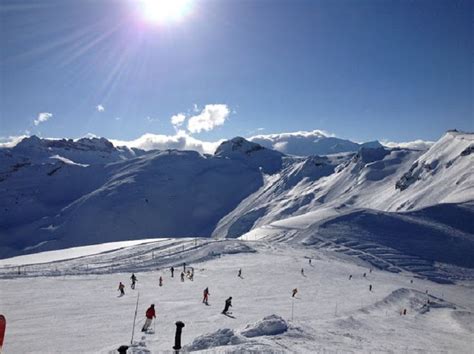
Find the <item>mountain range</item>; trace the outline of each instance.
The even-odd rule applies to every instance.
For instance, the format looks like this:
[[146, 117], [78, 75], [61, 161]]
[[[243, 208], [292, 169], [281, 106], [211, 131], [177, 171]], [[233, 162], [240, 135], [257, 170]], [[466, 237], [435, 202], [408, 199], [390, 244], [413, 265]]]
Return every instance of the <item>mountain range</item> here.
[[[409, 235], [424, 235], [421, 239], [411, 236], [412, 242], [398, 242], [431, 261], [438, 261], [427, 252], [419, 252], [421, 242], [429, 243], [429, 233], [437, 234], [436, 245], [451, 239], [452, 255], [474, 251], [473, 203], [474, 199], [474, 134], [449, 130], [440, 140], [424, 150], [399, 147], [386, 147], [377, 142], [361, 144], [321, 135], [310, 144], [302, 144], [294, 135], [276, 150], [284, 135], [248, 140], [238, 137], [222, 142], [213, 154], [175, 150], [144, 150], [115, 145], [105, 138], [59, 139], [43, 139], [33, 136], [24, 139], [13, 147], [0, 149], [0, 257], [107, 242], [155, 237], [182, 237], [247, 238], [278, 237], [278, 231], [285, 227], [285, 236], [306, 243], [320, 243], [329, 239], [333, 248], [344, 242], [332, 236], [337, 228], [350, 235], [352, 230], [358, 230], [357, 242], [363, 244], [374, 242], [396, 249], [394, 240]], [[381, 232], [373, 232], [374, 227], [387, 229], [391, 237], [381, 238]], [[457, 265], [474, 267], [472, 262], [460, 260]]]

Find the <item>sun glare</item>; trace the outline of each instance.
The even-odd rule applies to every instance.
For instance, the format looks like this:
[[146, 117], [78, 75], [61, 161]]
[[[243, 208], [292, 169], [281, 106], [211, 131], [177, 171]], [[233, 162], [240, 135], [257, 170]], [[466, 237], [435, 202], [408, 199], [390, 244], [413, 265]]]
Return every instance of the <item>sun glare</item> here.
[[143, 13], [145, 19], [149, 22], [156, 24], [160, 24], [174, 21], [178, 21], [185, 17], [189, 13], [191, 9], [191, 4], [192, 0], [140, 0]]

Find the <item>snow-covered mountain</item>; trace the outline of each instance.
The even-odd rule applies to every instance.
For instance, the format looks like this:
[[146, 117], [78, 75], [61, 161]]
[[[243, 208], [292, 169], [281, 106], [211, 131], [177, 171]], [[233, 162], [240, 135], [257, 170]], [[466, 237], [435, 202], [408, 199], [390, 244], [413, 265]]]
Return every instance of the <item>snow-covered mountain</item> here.
[[331, 136], [326, 133], [318, 130], [312, 131], [304, 131], [288, 133], [259, 135], [249, 138], [250, 141], [257, 143], [265, 147], [276, 150], [289, 155], [301, 156], [324, 155], [347, 152], [357, 152], [361, 147], [376, 148], [383, 146], [378, 141], [374, 141], [361, 144], [356, 143], [352, 141]]
[[474, 200], [474, 182], [472, 148], [474, 141], [474, 135], [456, 132], [448, 132], [426, 152], [406, 149], [362, 148], [354, 155], [337, 155], [293, 160], [279, 173], [267, 178], [265, 185], [256, 193], [245, 199], [234, 211], [223, 218], [215, 229], [214, 235], [218, 237], [231, 237], [256, 227], [263, 226], [278, 220], [316, 210], [322, 207], [340, 211], [367, 208], [390, 212], [414, 210], [442, 203], [461, 203]]
[[427, 151], [383, 147], [377, 143], [364, 145], [355, 153], [349, 152], [318, 156], [301, 157], [289, 156], [238, 137], [222, 143], [212, 156], [190, 151], [146, 151], [115, 146], [103, 138], [86, 138], [78, 140], [48, 140], [35, 137], [26, 138], [13, 148], [0, 148], [0, 257], [30, 252], [113, 241], [154, 237], [213, 236], [217, 238], [241, 236], [279, 221], [309, 214], [314, 225], [332, 217], [362, 209], [369, 209], [386, 212], [403, 212], [420, 209], [443, 203], [464, 203], [474, 200], [473, 148], [474, 134], [450, 131]]
[[[474, 330], [474, 306], [472, 300], [474, 273], [474, 190], [473, 169], [474, 134], [450, 131], [426, 151], [403, 148], [388, 148], [370, 144], [360, 147], [358, 151], [307, 157], [289, 156], [238, 137], [222, 143], [212, 156], [190, 151], [145, 151], [116, 147], [104, 139], [52, 141], [31, 137], [14, 147], [0, 150], [0, 259], [0, 305], [9, 322], [4, 350], [12, 352], [116, 352], [119, 346], [131, 344], [128, 353], [161, 352], [171, 350], [176, 321], [184, 321], [183, 342], [185, 352], [319, 352], [323, 350], [361, 352], [470, 352]], [[156, 304], [158, 315], [152, 331], [142, 333], [143, 315], [150, 303]], [[132, 272], [138, 276], [137, 288], [117, 297], [117, 283], [126, 281]], [[171, 265], [180, 273], [183, 266], [193, 271], [193, 280], [170, 276]], [[232, 314], [223, 315], [220, 307], [229, 296], [233, 296]], [[206, 286], [211, 290], [209, 306], [200, 303]], [[134, 320], [137, 306], [140, 315]]]

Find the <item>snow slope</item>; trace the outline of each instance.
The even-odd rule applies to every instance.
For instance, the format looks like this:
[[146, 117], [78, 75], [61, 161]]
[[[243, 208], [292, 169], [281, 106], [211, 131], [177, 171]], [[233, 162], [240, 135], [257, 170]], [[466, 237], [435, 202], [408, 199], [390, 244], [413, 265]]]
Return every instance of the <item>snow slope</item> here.
[[163, 152], [155, 151], [139, 157], [119, 162], [85, 167], [58, 162], [27, 166], [15, 173], [15, 177], [2, 181], [2, 193], [5, 197], [0, 200], [0, 209], [5, 211], [0, 217], [2, 250], [4, 255], [36, 246], [35, 251], [60, 248], [111, 241], [136, 239], [145, 236], [202, 236], [209, 235], [218, 220], [233, 209], [243, 198], [259, 188], [262, 183], [261, 172], [244, 161], [203, 155], [193, 152], [167, 151]]
[[[474, 319], [473, 280], [455, 284], [440, 284], [417, 278], [408, 272], [393, 273], [379, 270], [351, 256], [314, 247], [271, 242], [247, 242], [236, 240], [217, 241], [208, 239], [164, 239], [98, 253], [91, 248], [78, 258], [22, 266], [18, 275], [18, 259], [5, 260], [0, 269], [0, 310], [7, 316], [8, 325], [4, 347], [4, 353], [28, 353], [37, 352], [60, 353], [114, 353], [120, 345], [130, 345], [133, 327], [135, 331], [133, 345], [127, 353], [157, 353], [171, 350], [174, 338], [175, 321], [184, 321], [182, 341], [185, 350], [204, 353], [227, 352], [375, 352], [430, 352], [471, 353]], [[146, 309], [153, 302], [158, 313], [153, 333], [140, 333]], [[168, 268], [173, 264], [179, 274], [183, 262], [194, 269], [194, 279], [181, 282], [178, 275], [171, 279]], [[221, 314], [225, 298], [233, 296], [232, 314], [228, 317]], [[133, 271], [138, 279], [136, 290], [130, 290], [128, 279]], [[210, 291], [209, 307], [202, 303], [202, 291], [207, 286]], [[125, 296], [119, 298], [117, 288], [119, 280], [126, 284]], [[139, 292], [138, 315], [135, 327], [132, 321]], [[298, 288], [296, 298], [291, 297], [292, 288]], [[160, 275], [164, 279], [162, 288], [157, 285]], [[237, 277], [238, 268], [242, 268], [242, 278]], [[44, 262], [47, 253], [38, 256]], [[16, 266], [6, 266], [7, 261]]]
[[427, 151], [397, 148], [389, 149], [374, 143], [365, 144], [355, 153], [343, 153], [324, 156], [291, 157], [238, 137], [222, 143], [212, 156], [190, 151], [147, 151], [114, 147], [107, 139], [47, 140], [31, 136], [12, 148], [0, 148], [0, 258], [21, 254], [97, 243], [159, 237], [213, 236], [217, 238], [238, 237], [254, 229], [268, 226], [280, 221], [307, 214], [319, 217], [311, 220], [313, 224], [324, 221], [325, 215], [343, 214], [364, 208], [387, 212], [402, 212], [413, 211], [443, 203], [459, 204], [474, 201], [473, 146], [474, 134], [449, 131]]
[[354, 155], [335, 155], [322, 158], [315, 157], [304, 159], [290, 164], [276, 176], [269, 178], [261, 189], [241, 202], [235, 210], [221, 219], [214, 232], [215, 237], [235, 237], [251, 230], [280, 220], [320, 209], [332, 208], [339, 211], [366, 208], [383, 211], [406, 211], [415, 210], [443, 203], [464, 203], [474, 200], [474, 159], [473, 150], [474, 134], [452, 132], [447, 133], [426, 152], [406, 149], [362, 148]]

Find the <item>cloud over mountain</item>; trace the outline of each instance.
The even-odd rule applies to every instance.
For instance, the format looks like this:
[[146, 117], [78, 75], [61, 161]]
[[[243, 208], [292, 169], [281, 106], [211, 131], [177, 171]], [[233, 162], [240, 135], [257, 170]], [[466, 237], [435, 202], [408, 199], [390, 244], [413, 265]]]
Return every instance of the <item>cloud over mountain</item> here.
[[128, 141], [124, 141], [111, 139], [111, 142], [116, 146], [127, 146], [131, 148], [137, 148], [145, 150], [155, 150], [153, 149], [162, 150], [170, 149], [185, 150], [193, 150], [202, 153], [206, 153], [213, 154], [217, 147], [222, 143], [223, 139], [215, 142], [208, 142], [197, 139], [189, 135], [184, 130], [180, 130], [174, 135], [150, 134], [149, 132], [134, 140]]

